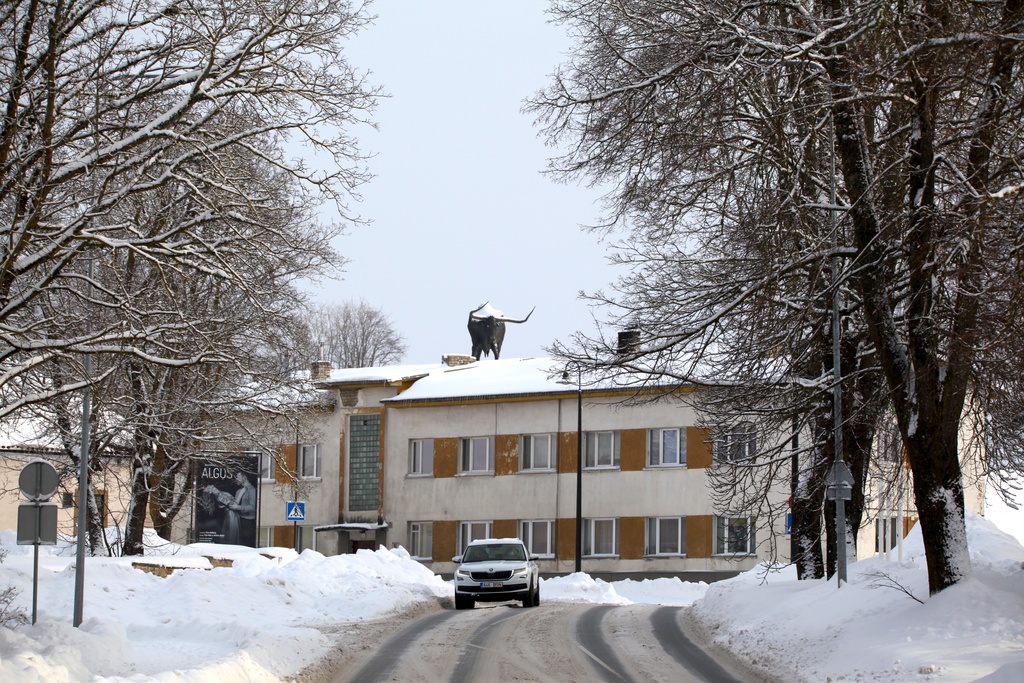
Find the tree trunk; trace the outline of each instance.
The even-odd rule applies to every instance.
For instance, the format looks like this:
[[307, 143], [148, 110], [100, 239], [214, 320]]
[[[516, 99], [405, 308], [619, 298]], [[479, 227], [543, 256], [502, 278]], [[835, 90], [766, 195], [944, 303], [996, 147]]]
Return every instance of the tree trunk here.
[[822, 530], [822, 509], [821, 486], [810, 492], [811, 496], [795, 498], [792, 505], [793, 523], [793, 533], [796, 539], [797, 554], [792, 560], [796, 564], [798, 580], [819, 579], [824, 577], [824, 568], [821, 543]]
[[[953, 392], [954, 378], [946, 376], [944, 382], [937, 382], [943, 371], [943, 362], [925, 340], [927, 321], [921, 320], [918, 327], [908, 333], [909, 341], [904, 341], [897, 328], [888, 292], [880, 224], [873, 201], [873, 182], [866, 161], [869, 157], [851, 84], [854, 80], [837, 58], [831, 65], [831, 78], [835, 92], [833, 111], [838, 156], [851, 205], [849, 217], [853, 224], [860, 268], [858, 280], [873, 341], [889, 386], [914, 477], [915, 495], [928, 565], [930, 594], [934, 594], [962, 580], [969, 572], [969, 561], [966, 556], [966, 533], [956, 434], [961, 412], [950, 395], [942, 397], [943, 390]], [[933, 285], [919, 274], [911, 273], [911, 289], [920, 293]], [[948, 410], [934, 410], [942, 402]]]
[[123, 541], [122, 554], [128, 556], [144, 555], [144, 533], [146, 513], [149, 496], [149, 490], [146, 473], [148, 469], [144, 463], [144, 456], [136, 454], [133, 464], [131, 495], [127, 513], [125, 537]]
[[906, 440], [907, 455], [913, 474], [914, 499], [919, 517], [928, 569], [930, 592], [935, 593], [964, 579], [971, 573], [964, 518], [965, 511], [962, 475], [957, 448], [956, 427], [959, 423], [959, 414], [946, 424], [954, 426], [943, 429], [936, 426], [919, 428], [917, 434]]
[[[90, 556], [106, 556], [110, 555], [106, 540], [105, 532], [101, 515], [93, 487], [89, 486], [87, 494], [88, 498], [87, 503], [87, 520], [85, 528]], [[81, 533], [81, 523], [79, 531]]]

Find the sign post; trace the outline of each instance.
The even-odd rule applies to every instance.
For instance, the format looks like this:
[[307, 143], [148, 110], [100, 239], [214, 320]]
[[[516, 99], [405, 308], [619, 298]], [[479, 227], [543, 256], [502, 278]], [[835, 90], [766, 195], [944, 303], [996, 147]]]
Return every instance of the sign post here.
[[34, 545], [33, 595], [32, 602], [32, 625], [36, 623], [37, 614], [39, 545], [55, 545], [57, 538], [57, 505], [48, 501], [56, 492], [59, 480], [56, 472], [52, 465], [42, 460], [37, 459], [29, 462], [23, 469], [19, 477], [19, 487], [28, 502], [19, 503], [18, 516], [17, 545]]
[[288, 501], [286, 504], [286, 521], [293, 521], [293, 541], [294, 549], [299, 553], [299, 538], [297, 532], [297, 523], [305, 520], [305, 501]]
[[830, 500], [834, 500], [836, 504], [836, 551], [838, 584], [840, 588], [847, 581], [847, 536], [845, 512], [845, 501], [850, 500], [852, 496], [853, 476], [849, 468], [843, 460], [836, 460], [825, 477], [826, 497]]

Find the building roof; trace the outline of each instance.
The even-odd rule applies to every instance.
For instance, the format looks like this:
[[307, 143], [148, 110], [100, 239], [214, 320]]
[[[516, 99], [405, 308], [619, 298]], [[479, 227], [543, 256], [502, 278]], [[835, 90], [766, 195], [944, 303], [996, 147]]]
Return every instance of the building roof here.
[[328, 378], [317, 381], [318, 385], [334, 387], [343, 386], [365, 386], [398, 384], [416, 380], [436, 372], [442, 372], [451, 368], [441, 362], [432, 364], [413, 364], [372, 367], [332, 369]]
[[[329, 378], [316, 382], [321, 388], [365, 388], [375, 386], [397, 387], [398, 395], [380, 400], [384, 405], [399, 406], [413, 403], [523, 399], [563, 396], [577, 392], [577, 376], [571, 368], [569, 380], [562, 380], [565, 362], [547, 357], [473, 361], [471, 356], [468, 363], [449, 365], [445, 363], [338, 369], [332, 370]], [[587, 394], [619, 394], [650, 390], [658, 385], [647, 385], [635, 377], [624, 375], [595, 380], [584, 375], [581, 390]], [[678, 390], [677, 384], [674, 389], [665, 386], [661, 389]]]
[[397, 396], [381, 402], [389, 404], [430, 401], [441, 401], [537, 395], [565, 394], [576, 389], [575, 381], [570, 387], [560, 382], [562, 370], [549, 358], [486, 360], [452, 367], [442, 366], [442, 370], [426, 374]]

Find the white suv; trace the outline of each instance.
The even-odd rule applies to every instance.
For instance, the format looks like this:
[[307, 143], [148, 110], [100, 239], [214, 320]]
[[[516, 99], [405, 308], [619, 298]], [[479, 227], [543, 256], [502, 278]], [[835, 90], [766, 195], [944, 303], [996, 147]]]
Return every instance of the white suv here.
[[534, 557], [530, 556], [524, 543], [518, 539], [483, 539], [470, 542], [463, 555], [454, 557], [452, 561], [459, 565], [455, 572], [455, 609], [472, 609], [476, 601], [487, 602], [496, 602], [512, 600], [521, 600], [524, 607], [534, 607], [540, 604], [539, 572]]

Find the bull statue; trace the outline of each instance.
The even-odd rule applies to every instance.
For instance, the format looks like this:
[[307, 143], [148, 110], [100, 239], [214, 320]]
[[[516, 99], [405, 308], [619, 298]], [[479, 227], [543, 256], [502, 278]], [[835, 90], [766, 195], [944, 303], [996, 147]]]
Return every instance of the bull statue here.
[[504, 317], [503, 313], [489, 306], [489, 301], [485, 303], [470, 312], [467, 326], [471, 337], [472, 345], [472, 355], [478, 361], [482, 355], [488, 355], [493, 352], [495, 360], [499, 358], [505, 334], [505, 323], [526, 323], [535, 308], [524, 318], [520, 320]]

